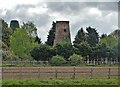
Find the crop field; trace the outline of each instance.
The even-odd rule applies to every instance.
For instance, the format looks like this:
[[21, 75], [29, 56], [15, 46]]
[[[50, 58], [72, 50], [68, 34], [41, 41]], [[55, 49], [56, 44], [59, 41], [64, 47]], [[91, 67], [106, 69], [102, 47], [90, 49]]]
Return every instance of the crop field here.
[[8, 78], [12, 79], [21, 78], [19, 79], [24, 78], [40, 78], [38, 79], [45, 78], [118, 78], [119, 73], [118, 72], [118, 68], [117, 66], [113, 66], [109, 67], [108, 66], [102, 67], [85, 66], [77, 67], [69, 66], [53, 67], [49, 66], [48, 68], [48, 66], [44, 67], [43, 66], [41, 67], [3, 67], [2, 70], [2, 78], [5, 79], [10, 79]]

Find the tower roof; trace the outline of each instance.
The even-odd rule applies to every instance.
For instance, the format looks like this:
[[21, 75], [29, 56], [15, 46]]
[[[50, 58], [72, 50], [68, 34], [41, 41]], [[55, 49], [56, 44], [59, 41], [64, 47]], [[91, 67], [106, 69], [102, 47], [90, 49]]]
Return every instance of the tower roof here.
[[56, 21], [56, 23], [63, 22], [69, 23], [69, 21]]

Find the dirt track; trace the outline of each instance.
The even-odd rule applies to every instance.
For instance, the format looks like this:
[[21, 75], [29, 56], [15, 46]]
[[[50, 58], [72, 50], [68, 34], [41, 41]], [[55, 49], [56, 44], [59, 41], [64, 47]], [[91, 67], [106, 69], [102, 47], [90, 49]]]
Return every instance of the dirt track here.
[[87, 66], [89, 67], [84, 66], [80, 67], [72, 67], [66, 66], [68, 67], [64, 66], [66, 67], [3, 67], [2, 74], [3, 78], [107, 78], [111, 77], [109, 78], [116, 77], [117, 79], [118, 75], [118, 67], [93, 67]]

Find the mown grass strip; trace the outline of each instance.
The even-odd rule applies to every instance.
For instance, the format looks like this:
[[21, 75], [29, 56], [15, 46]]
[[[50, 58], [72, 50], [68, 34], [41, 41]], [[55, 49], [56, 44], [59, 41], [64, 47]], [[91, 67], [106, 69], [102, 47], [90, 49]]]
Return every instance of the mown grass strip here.
[[45, 85], [43, 86], [47, 85], [45, 86], [50, 85], [67, 85], [65, 86], [70, 85], [75, 85], [76, 86], [81, 85], [86, 86], [84, 85], [88, 86], [86, 85], [92, 86], [97, 85], [95, 86], [99, 85], [97, 86], [102, 85], [108, 86], [106, 85], [108, 85], [113, 87], [118, 85], [118, 79], [3, 79], [3, 83], [1, 84], [5, 85], [9, 85], [10, 87], [10, 85], [14, 86], [15, 85], [20, 85], [18, 86], [23, 85], [24, 86], [25, 85], [29, 85], [34, 86], [32, 85], [36, 86], [34, 85], [40, 85], [38, 86], [43, 85], [41, 86]]

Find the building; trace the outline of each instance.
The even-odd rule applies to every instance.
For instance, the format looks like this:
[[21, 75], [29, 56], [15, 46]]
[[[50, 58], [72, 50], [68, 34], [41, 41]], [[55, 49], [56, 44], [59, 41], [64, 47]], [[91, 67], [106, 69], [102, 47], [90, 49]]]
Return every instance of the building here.
[[56, 21], [56, 27], [55, 34], [54, 45], [52, 46], [54, 46], [59, 43], [65, 40], [67, 40], [71, 42], [70, 32], [69, 21]]

